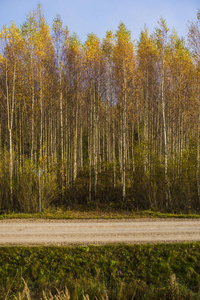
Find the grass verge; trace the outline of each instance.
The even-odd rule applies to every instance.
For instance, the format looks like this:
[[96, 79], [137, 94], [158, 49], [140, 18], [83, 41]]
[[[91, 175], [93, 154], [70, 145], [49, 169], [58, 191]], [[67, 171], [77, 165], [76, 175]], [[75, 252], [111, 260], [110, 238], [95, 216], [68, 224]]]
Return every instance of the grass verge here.
[[0, 220], [3, 219], [120, 219], [143, 218], [196, 218], [194, 219], [200, 218], [200, 214], [179, 214], [165, 213], [150, 211], [151, 210], [137, 212], [133, 211], [111, 211], [103, 210], [99, 209], [86, 211], [76, 210], [63, 210], [60, 209], [56, 210], [49, 210], [39, 213], [12, 213], [4, 214], [0, 215]]
[[[71, 299], [124, 299], [122, 300], [137, 299], [200, 299], [200, 243], [181, 243], [179, 244], [135, 245], [117, 245], [101, 246], [79, 247], [0, 247], [0, 299], [67, 299], [69, 298], [59, 298], [58, 295], [64, 295], [66, 290]], [[24, 290], [28, 291], [28, 296], [23, 292]]]

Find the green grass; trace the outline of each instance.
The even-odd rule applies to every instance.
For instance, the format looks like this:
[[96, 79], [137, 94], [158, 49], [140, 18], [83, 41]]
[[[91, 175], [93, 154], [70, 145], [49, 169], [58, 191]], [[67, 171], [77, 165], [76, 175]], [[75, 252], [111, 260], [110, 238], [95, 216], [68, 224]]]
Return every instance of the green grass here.
[[0, 299], [4, 299], [7, 294], [7, 299], [11, 299], [24, 289], [24, 282], [26, 282], [30, 291], [31, 299], [40, 299], [43, 292], [55, 294], [62, 291], [67, 287], [72, 299], [84, 299], [83, 295], [89, 295], [89, 299], [168, 299], [200, 299], [200, 243], [182, 243], [178, 244], [136, 245], [117, 245], [101, 246], [79, 247], [0, 247]]
[[0, 215], [0, 220], [3, 219], [119, 219], [142, 218], [200, 218], [200, 215], [196, 214], [176, 214], [156, 212], [148, 210], [149, 211], [142, 211], [138, 212], [132, 211], [124, 211], [126, 210], [116, 211], [102, 210], [100, 209], [83, 211], [81, 210], [63, 210], [60, 209], [56, 210], [48, 210], [41, 213], [14, 213], [4, 214]]

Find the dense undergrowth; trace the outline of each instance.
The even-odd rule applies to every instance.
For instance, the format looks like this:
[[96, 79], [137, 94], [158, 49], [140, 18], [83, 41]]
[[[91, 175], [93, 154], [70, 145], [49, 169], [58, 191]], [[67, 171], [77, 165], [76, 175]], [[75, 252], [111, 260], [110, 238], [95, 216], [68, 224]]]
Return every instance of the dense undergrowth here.
[[[127, 171], [126, 176], [126, 197], [122, 200], [122, 195], [121, 176], [119, 166], [116, 169], [116, 184], [114, 188], [113, 179], [113, 166], [108, 164], [107, 168], [103, 168], [98, 177], [98, 181], [95, 195], [94, 180], [94, 172], [91, 173], [92, 179], [91, 200], [89, 196], [89, 176], [88, 165], [84, 171], [78, 172], [76, 180], [68, 184], [68, 188], [62, 189], [60, 174], [60, 166], [58, 165], [49, 170], [46, 170], [41, 180], [41, 196], [42, 212], [54, 208], [68, 210], [94, 210], [99, 208], [103, 210], [118, 211], [122, 210], [131, 211], [141, 211], [148, 210], [174, 214], [200, 214], [200, 207], [196, 177], [196, 169], [189, 166], [188, 160], [184, 162], [185, 169], [176, 179], [176, 175], [173, 171], [173, 166], [169, 166], [170, 180], [170, 199], [167, 204], [165, 197], [165, 191], [164, 170], [161, 165], [156, 166], [153, 172], [154, 177], [150, 179], [149, 174], [144, 174], [144, 168], [136, 161], [136, 169]], [[0, 214], [12, 212], [27, 213], [37, 213], [39, 210], [38, 196], [39, 192], [39, 186], [38, 177], [33, 171], [37, 167], [29, 160], [25, 158], [23, 169], [13, 175], [13, 205], [10, 204], [10, 193], [9, 172], [8, 168], [9, 164], [9, 156], [6, 152], [4, 157], [0, 162]]]
[[0, 299], [70, 299], [90, 299], [171, 299], [200, 299], [200, 243], [189, 243], [185, 244], [129, 245], [119, 245], [80, 247], [0, 247]]

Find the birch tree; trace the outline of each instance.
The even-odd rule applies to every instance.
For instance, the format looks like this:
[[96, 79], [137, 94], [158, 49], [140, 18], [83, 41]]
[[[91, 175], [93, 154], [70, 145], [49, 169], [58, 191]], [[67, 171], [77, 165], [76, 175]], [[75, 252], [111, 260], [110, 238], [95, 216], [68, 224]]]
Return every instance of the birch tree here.
[[60, 109], [60, 141], [61, 161], [61, 176], [62, 188], [61, 186], [62, 192], [62, 196], [64, 196], [64, 135], [63, 114], [63, 64], [63, 58], [64, 38], [64, 30], [62, 26], [62, 22], [59, 15], [57, 15], [53, 23], [53, 38], [56, 55], [56, 59], [58, 74], [58, 83], [59, 81], [58, 88], [59, 101]]
[[[115, 117], [114, 112], [115, 108], [114, 99], [114, 65], [113, 61], [114, 49], [115, 44], [114, 35], [112, 31], [107, 31], [106, 36], [103, 40], [103, 41], [102, 45], [105, 58], [106, 68], [107, 71], [105, 73], [106, 75], [105, 79], [106, 93], [105, 97], [106, 119], [106, 126], [107, 148], [107, 152], [108, 160], [110, 163], [110, 155], [112, 159], [113, 169], [113, 186], [115, 189], [116, 185], [116, 144]], [[111, 126], [112, 132], [110, 129]], [[112, 151], [111, 149], [112, 146]], [[111, 151], [111, 156], [110, 154]]]
[[199, 20], [196, 22], [190, 23], [189, 28], [188, 36], [189, 44], [190, 44], [193, 55], [195, 68], [195, 80], [196, 98], [198, 106], [198, 110], [197, 131], [197, 165], [196, 174], [197, 184], [198, 194], [199, 204], [200, 202], [200, 10], [198, 10], [197, 19]]
[[170, 189], [169, 185], [168, 168], [168, 153], [167, 136], [166, 117], [165, 84], [165, 60], [166, 52], [168, 45], [168, 32], [169, 30], [166, 25], [165, 21], [162, 18], [159, 23], [160, 26], [156, 29], [155, 40], [156, 38], [157, 47], [159, 54], [159, 87], [160, 93], [161, 109], [162, 113], [163, 129], [163, 133], [164, 155], [164, 170], [165, 192], [165, 205], [169, 207], [170, 201]]
[[4, 76], [5, 80], [4, 84], [6, 99], [7, 124], [9, 135], [9, 151], [10, 155], [9, 172], [10, 197], [10, 203], [9, 205], [12, 210], [14, 209], [13, 194], [13, 132], [14, 116], [16, 101], [16, 82], [18, 78], [19, 74], [19, 70], [20, 50], [22, 45], [21, 36], [20, 30], [16, 26], [14, 22], [12, 22], [10, 28], [4, 27], [1, 33], [0, 37], [1, 39], [2, 51], [4, 55]]
[[100, 72], [102, 51], [100, 45], [100, 40], [93, 33], [89, 35], [88, 34], [88, 38], [85, 44], [85, 61], [87, 69], [88, 81], [89, 87], [88, 92], [89, 90], [90, 108], [90, 118], [89, 141], [89, 198], [91, 202], [92, 175], [92, 164], [94, 167], [94, 188], [95, 198], [97, 193], [98, 171], [99, 144], [99, 137], [98, 133], [99, 127], [99, 103], [100, 99], [99, 95], [100, 87]]
[[121, 134], [120, 140], [121, 138], [121, 148], [119, 160], [121, 161], [121, 172], [122, 194], [122, 198], [125, 202], [126, 194], [126, 168], [127, 146], [127, 108], [128, 104], [130, 95], [130, 91], [133, 87], [134, 73], [134, 46], [131, 40], [131, 35], [123, 23], [121, 23], [118, 28], [118, 30], [116, 33], [116, 43], [114, 51], [114, 60], [116, 81], [117, 97], [118, 105], [120, 113], [121, 126], [120, 130]]

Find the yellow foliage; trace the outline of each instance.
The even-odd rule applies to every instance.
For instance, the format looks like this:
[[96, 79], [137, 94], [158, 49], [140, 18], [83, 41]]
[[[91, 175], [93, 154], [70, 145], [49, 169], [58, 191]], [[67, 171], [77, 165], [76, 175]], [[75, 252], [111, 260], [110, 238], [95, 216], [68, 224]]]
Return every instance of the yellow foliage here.
[[102, 53], [101, 47], [100, 46], [100, 42], [99, 38], [97, 38], [93, 33], [89, 35], [88, 34], [88, 38], [86, 42], [84, 47], [85, 53], [85, 60], [88, 62], [94, 63], [94, 62], [98, 61]]
[[5, 60], [5, 59], [0, 53], [0, 64], [2, 64]]

